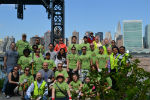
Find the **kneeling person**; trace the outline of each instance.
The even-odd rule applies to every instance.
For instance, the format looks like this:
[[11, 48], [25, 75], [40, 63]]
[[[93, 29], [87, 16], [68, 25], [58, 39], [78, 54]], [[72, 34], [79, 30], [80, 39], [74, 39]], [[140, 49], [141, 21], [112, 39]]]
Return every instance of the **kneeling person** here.
[[[42, 74], [38, 72], [36, 75], [36, 81], [33, 82], [29, 87], [26, 93], [25, 100], [30, 100], [30, 98], [37, 99], [37, 98], [40, 99], [42, 98], [42, 100], [47, 100], [48, 90], [48, 88], [46, 83], [43, 79], [42, 81]], [[33, 96], [31, 98], [31, 92], [33, 92]]]

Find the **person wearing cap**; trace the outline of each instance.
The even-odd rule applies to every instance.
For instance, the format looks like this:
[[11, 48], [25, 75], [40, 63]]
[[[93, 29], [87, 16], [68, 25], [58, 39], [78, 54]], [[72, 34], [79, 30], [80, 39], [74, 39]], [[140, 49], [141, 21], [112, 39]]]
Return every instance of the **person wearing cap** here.
[[63, 38], [59, 38], [59, 43], [57, 44], [56, 45], [54, 49], [55, 52], [60, 52], [58, 51], [62, 48], [64, 48], [66, 53], [67, 53], [67, 47], [63, 42]]
[[87, 55], [88, 53], [91, 57], [91, 64], [96, 64], [96, 56], [98, 53], [98, 49], [96, 49], [94, 48], [94, 44], [92, 42], [90, 45], [90, 49], [91, 50], [87, 51]]
[[71, 49], [74, 45], [76, 48], [76, 52], [78, 55], [79, 48], [79, 44], [76, 43], [77, 39], [77, 37], [76, 36], [72, 36], [72, 42], [68, 47], [68, 52], [70, 55], [71, 51]]
[[89, 42], [87, 43], [93, 43], [91, 42], [95, 41], [95, 37], [93, 36], [93, 32], [90, 32], [90, 36], [89, 36], [87, 41]]
[[104, 50], [102, 46], [100, 47], [99, 48], [99, 52], [96, 57], [97, 61], [96, 59], [96, 63], [98, 71], [102, 70], [102, 69], [107, 67], [107, 63], [109, 59], [109, 57], [108, 56], [104, 54]]
[[65, 79], [65, 82], [69, 81], [68, 80], [68, 75], [67, 71], [62, 68], [62, 63], [58, 63], [57, 70], [55, 73], [55, 77], [56, 79], [59, 74], [63, 74]]
[[69, 100], [67, 99], [72, 100], [71, 95], [68, 84], [64, 81], [65, 79], [64, 75], [62, 74], [58, 74], [56, 78], [56, 81], [53, 86], [52, 91], [52, 100]]
[[91, 63], [91, 57], [88, 53], [87, 55], [86, 48], [87, 50], [86, 46], [83, 46], [82, 49], [82, 55], [79, 56], [79, 61], [78, 59], [79, 63], [79, 73], [81, 77], [82, 82], [83, 81], [86, 75], [87, 74], [82, 72], [89, 72]]
[[103, 50], [104, 48], [104, 54], [107, 55], [108, 55], [107, 48], [112, 46], [109, 44], [109, 41], [106, 37], [104, 40]]
[[17, 41], [16, 46], [16, 48], [19, 54], [19, 57], [23, 56], [23, 50], [26, 49], [31, 49], [31, 48], [28, 41], [26, 41], [26, 36], [27, 38], [26, 34], [23, 34], [22, 36], [22, 40]]
[[71, 54], [68, 54], [67, 57], [67, 71], [69, 75], [71, 80], [72, 80], [72, 75], [73, 73], [77, 73], [78, 71], [78, 59], [79, 57], [76, 53], [76, 48], [74, 45], [71, 49]]
[[[39, 100], [43, 99], [41, 100], [48, 100], [47, 95], [48, 97], [48, 88], [47, 84], [42, 78], [42, 74], [38, 72], [36, 75], [36, 79], [29, 87], [27, 91], [25, 96], [25, 100], [37, 99]], [[30, 94], [33, 92], [33, 95]]]
[[83, 46], [86, 46], [86, 50], [89, 51], [90, 49], [90, 45], [87, 40], [89, 38], [86, 36], [83, 37], [84, 43], [81, 43], [79, 46], [79, 50], [83, 51], [81, 50]]

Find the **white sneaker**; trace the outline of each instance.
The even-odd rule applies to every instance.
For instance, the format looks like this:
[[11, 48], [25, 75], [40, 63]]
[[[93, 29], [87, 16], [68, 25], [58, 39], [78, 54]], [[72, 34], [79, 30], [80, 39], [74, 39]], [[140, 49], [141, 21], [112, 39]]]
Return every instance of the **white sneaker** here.
[[8, 95], [5, 97], [8, 99], [11, 97]]

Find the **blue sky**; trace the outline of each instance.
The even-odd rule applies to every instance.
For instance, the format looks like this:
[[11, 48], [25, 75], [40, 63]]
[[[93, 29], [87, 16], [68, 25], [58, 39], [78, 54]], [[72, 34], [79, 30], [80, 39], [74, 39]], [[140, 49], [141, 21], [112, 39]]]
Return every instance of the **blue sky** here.
[[[115, 33], [115, 29], [117, 26], [118, 21], [120, 21], [122, 26], [122, 21], [125, 20], [143, 20], [143, 33], [145, 30], [145, 25], [150, 24], [150, 0], [65, 0], [65, 36], [67, 37], [71, 36], [73, 31], [75, 30], [79, 32], [80, 33], [80, 37], [84, 37], [83, 36], [86, 31], [101, 32], [105, 32], [109, 31], [113, 34]], [[17, 19], [17, 10], [16, 10], [14, 5], [5, 5], [1, 4], [0, 7], [0, 38], [4, 38], [6, 36], [11, 36], [13, 35], [16, 39], [17, 40], [21, 39], [21, 34], [25, 32], [28, 36], [28, 40], [30, 39], [29, 38], [36, 35], [43, 36], [46, 31], [51, 29], [51, 21], [47, 19], [47, 14], [44, 7], [42, 6], [34, 6], [28, 5], [26, 6], [26, 10], [24, 10], [24, 18], [23, 20]]]

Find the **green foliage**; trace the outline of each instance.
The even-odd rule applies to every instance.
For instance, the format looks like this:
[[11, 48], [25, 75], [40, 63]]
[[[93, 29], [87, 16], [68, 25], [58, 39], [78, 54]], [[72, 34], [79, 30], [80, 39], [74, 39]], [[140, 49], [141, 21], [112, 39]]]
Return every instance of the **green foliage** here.
[[[88, 85], [89, 88], [91, 89], [93, 85], [96, 87], [95, 91], [92, 91], [92, 93], [94, 93], [96, 98], [95, 99], [110, 100], [150, 100], [150, 73], [145, 71], [144, 70], [144, 69], [138, 67], [138, 65], [140, 61], [137, 59], [136, 58], [128, 67], [126, 66], [122, 66], [122, 69], [119, 65], [120, 69], [119, 68], [118, 72], [114, 72], [108, 73], [108, 69], [101, 70], [103, 71], [101, 72], [91, 72], [90, 71], [89, 76], [91, 80], [91, 81]], [[106, 85], [106, 78], [108, 77], [111, 76], [114, 80], [115, 78], [116, 83], [115, 88], [112, 88], [108, 90], [105, 88], [109, 87]], [[90, 98], [91, 92], [90, 94], [86, 94], [84, 95], [89, 95]], [[97, 78], [100, 77], [100, 79]], [[84, 89], [83, 91], [85, 91]]]

